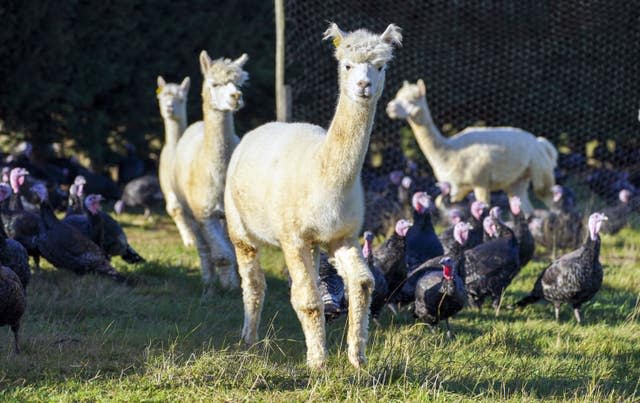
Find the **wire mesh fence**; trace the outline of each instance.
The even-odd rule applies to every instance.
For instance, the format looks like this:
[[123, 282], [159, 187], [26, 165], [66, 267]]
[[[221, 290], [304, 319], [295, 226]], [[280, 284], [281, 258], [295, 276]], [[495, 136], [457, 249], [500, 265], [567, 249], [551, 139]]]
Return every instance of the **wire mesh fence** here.
[[331, 44], [320, 39], [330, 20], [348, 31], [363, 27], [381, 33], [390, 22], [403, 28], [404, 41], [387, 71], [385, 89], [379, 103], [368, 156], [363, 172], [365, 188], [374, 187], [376, 178], [398, 169], [406, 169], [408, 157], [427, 175], [429, 168], [408, 131], [401, 130], [405, 123], [389, 120], [383, 108], [405, 80], [425, 79], [427, 87], [427, 98], [435, 122], [445, 133], [452, 134], [470, 125], [515, 126], [551, 140], [560, 151], [557, 181], [561, 183], [576, 177], [601, 197], [615, 198], [621, 188], [640, 189], [640, 148], [638, 112], [640, 88], [640, 5], [636, 2], [582, 1], [577, 0], [524, 2], [498, 1], [405, 1], [401, 2], [346, 0], [307, 1], [291, 0], [285, 2], [286, 26], [286, 81], [291, 87], [293, 120], [311, 122], [327, 128], [333, 114], [337, 95], [337, 69]]

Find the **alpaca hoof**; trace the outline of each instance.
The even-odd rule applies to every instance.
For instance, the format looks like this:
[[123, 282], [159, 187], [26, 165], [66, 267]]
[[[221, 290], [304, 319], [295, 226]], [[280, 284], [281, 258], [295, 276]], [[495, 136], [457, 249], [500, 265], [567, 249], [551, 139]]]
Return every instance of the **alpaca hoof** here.
[[348, 356], [350, 362], [355, 368], [359, 369], [366, 365], [367, 361], [366, 357], [362, 354], [358, 353], [349, 353]]
[[315, 358], [308, 357], [307, 360], [307, 365], [310, 369], [315, 370], [320, 370], [324, 368], [326, 364], [326, 360], [325, 358], [317, 357], [313, 357]]

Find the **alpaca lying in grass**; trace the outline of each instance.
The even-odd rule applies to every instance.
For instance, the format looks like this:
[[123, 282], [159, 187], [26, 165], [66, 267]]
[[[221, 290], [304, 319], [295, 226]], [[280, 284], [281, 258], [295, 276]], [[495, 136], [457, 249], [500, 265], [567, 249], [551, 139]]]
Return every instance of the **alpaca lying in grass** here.
[[476, 199], [490, 204], [490, 191], [503, 190], [510, 196], [520, 196], [524, 213], [530, 214], [533, 210], [528, 194], [529, 184], [533, 185], [534, 193], [549, 206], [551, 205], [551, 187], [555, 184], [554, 171], [557, 160], [557, 150], [546, 138], [535, 136], [518, 128], [506, 127], [474, 127], [468, 128], [450, 138], [444, 137], [434, 123], [426, 101], [426, 88], [423, 80], [418, 80], [417, 84], [404, 83], [392, 101], [387, 106], [387, 113], [391, 119], [407, 119], [413, 131], [420, 148], [431, 166], [438, 181], [451, 183], [451, 202], [460, 202], [469, 192], [474, 191]]
[[246, 54], [233, 61], [229, 59], [218, 59], [213, 61], [204, 50], [200, 55], [200, 64], [203, 75], [202, 95], [204, 121], [196, 122], [187, 128], [177, 145], [173, 170], [172, 185], [187, 222], [194, 234], [199, 255], [204, 285], [204, 292], [209, 293], [217, 278], [223, 288], [237, 288], [238, 282], [234, 253], [226, 233], [222, 220], [224, 214], [223, 203], [226, 170], [231, 154], [239, 141], [234, 128], [233, 113], [244, 105], [240, 88], [248, 78], [248, 74], [242, 69], [248, 58]]
[[339, 95], [336, 112], [328, 130], [306, 123], [268, 123], [246, 134], [233, 154], [229, 165], [225, 195], [226, 216], [231, 240], [235, 247], [242, 284], [245, 316], [242, 337], [247, 344], [255, 343], [266, 288], [265, 275], [257, 260], [261, 245], [269, 244], [281, 247], [291, 276], [291, 302], [302, 325], [306, 340], [308, 365], [314, 368], [323, 366], [326, 360], [324, 307], [318, 290], [318, 259], [321, 246], [326, 247], [347, 287], [349, 298], [348, 358], [355, 367], [365, 364], [365, 347], [367, 339], [369, 310], [374, 280], [361, 254], [358, 238], [364, 215], [364, 201], [360, 175], [370, 136], [377, 101], [382, 93], [386, 64], [392, 57], [393, 45], [402, 42], [399, 27], [390, 24], [381, 36], [362, 29], [349, 33], [341, 31], [336, 24], [331, 24], [323, 38], [332, 39], [336, 48], [335, 55], [339, 63]]
[[175, 151], [179, 139], [187, 127], [187, 113], [186, 106], [188, 93], [190, 86], [190, 78], [186, 77], [181, 84], [166, 83], [162, 76], [157, 77], [157, 96], [161, 115], [163, 119], [165, 130], [165, 141], [159, 159], [158, 177], [164, 198], [166, 211], [176, 224], [184, 245], [188, 247], [193, 246], [195, 242], [193, 233], [185, 221], [184, 214], [178, 201], [172, 186], [173, 165], [175, 157]]

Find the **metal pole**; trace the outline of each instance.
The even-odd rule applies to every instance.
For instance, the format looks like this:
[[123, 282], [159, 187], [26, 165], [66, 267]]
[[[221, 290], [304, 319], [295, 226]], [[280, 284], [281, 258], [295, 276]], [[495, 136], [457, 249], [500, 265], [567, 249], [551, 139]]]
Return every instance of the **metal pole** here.
[[276, 117], [278, 121], [288, 121], [290, 117], [290, 103], [289, 99], [290, 91], [289, 87], [285, 85], [285, 23], [284, 0], [275, 0], [276, 38], [276, 65], [275, 69], [276, 109]]

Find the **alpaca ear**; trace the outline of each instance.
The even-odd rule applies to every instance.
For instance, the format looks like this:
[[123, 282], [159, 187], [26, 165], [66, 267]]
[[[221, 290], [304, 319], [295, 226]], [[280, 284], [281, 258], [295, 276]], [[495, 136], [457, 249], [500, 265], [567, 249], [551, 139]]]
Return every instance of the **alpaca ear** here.
[[200, 65], [202, 74], [206, 74], [212, 62], [212, 61], [205, 49], [200, 54], [199, 58], [200, 62]]
[[421, 79], [420, 78], [417, 82], [417, 86], [418, 86], [421, 97], [426, 95], [426, 86], [423, 80]]
[[323, 40], [333, 39], [334, 46], [338, 47], [340, 43], [346, 35], [346, 33], [340, 29], [336, 23], [331, 23], [328, 28], [323, 35]]
[[398, 46], [402, 46], [402, 37], [401, 30], [398, 26], [394, 24], [390, 24], [386, 29], [380, 36], [381, 40], [389, 44], [394, 44]]
[[240, 57], [233, 61], [233, 64], [237, 65], [238, 67], [242, 68], [249, 58], [247, 54], [245, 53], [240, 56]]
[[162, 76], [159, 75], [157, 78], [157, 86], [160, 88], [164, 87], [166, 85], [166, 81], [164, 80]]
[[181, 90], [186, 93], [189, 90], [190, 86], [190, 77], [188, 76], [184, 78], [184, 79], [180, 85]]

